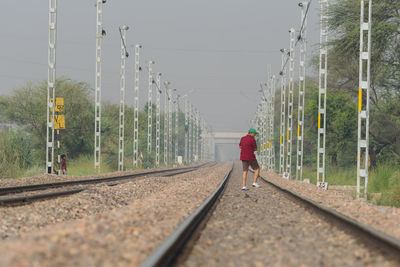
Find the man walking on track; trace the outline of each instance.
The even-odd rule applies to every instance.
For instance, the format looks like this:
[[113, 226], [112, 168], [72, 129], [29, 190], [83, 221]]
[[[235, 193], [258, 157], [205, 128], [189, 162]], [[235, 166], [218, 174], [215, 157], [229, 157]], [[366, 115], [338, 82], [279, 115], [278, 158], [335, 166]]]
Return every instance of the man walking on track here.
[[252, 186], [258, 188], [261, 186], [257, 183], [257, 179], [259, 175], [260, 169], [254, 153], [257, 149], [257, 145], [254, 137], [258, 134], [254, 128], [250, 128], [247, 135], [241, 138], [239, 146], [241, 150], [240, 160], [242, 161], [243, 169], [243, 185], [242, 190], [248, 190], [246, 185], [246, 181], [249, 165], [254, 171], [254, 180]]

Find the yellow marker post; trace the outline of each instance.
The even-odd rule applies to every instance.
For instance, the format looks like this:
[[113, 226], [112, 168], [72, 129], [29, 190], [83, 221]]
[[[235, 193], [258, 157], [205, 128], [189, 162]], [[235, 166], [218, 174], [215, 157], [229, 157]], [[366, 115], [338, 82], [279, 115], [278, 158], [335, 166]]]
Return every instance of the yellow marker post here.
[[362, 109], [362, 90], [363, 89], [359, 88], [359, 97], [358, 110], [361, 111]]
[[318, 129], [322, 128], [321, 127], [321, 115], [319, 112], [318, 117]]
[[281, 135], [280, 137], [280, 144], [282, 144], [282, 139], [283, 139]]
[[289, 142], [289, 129], [287, 132], [287, 139]]
[[298, 138], [300, 135], [300, 125], [298, 123], [298, 128], [297, 131], [298, 129], [297, 134]]

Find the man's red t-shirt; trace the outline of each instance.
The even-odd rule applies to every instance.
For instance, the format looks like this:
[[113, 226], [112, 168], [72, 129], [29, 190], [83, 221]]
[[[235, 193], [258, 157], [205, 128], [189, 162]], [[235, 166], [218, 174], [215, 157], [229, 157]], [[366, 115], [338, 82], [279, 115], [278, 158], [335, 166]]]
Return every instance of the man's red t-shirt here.
[[257, 145], [254, 137], [250, 135], [245, 135], [247, 136], [242, 137], [239, 145], [241, 147], [241, 151], [240, 160], [252, 161], [257, 159], [256, 158], [254, 152], [255, 151], [257, 150]]

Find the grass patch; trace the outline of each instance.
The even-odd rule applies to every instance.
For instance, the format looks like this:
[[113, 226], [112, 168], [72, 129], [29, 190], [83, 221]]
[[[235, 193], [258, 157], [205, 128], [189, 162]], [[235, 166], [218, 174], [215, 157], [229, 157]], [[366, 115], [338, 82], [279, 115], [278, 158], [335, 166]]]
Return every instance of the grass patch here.
[[[89, 175], [98, 174], [98, 173], [94, 168], [94, 161], [93, 157], [86, 155], [75, 159], [69, 160], [67, 157], [67, 173], [68, 175], [77, 176], [85, 176]], [[116, 171], [102, 161], [101, 164], [101, 172], [99, 173], [104, 173]]]
[[396, 207], [400, 207], [400, 168], [398, 165], [388, 164], [382, 164], [377, 166], [369, 172], [369, 176], [368, 193], [381, 193], [381, 196], [375, 201], [379, 205], [392, 206]]
[[[325, 181], [330, 185], [356, 185], [356, 170], [351, 168], [327, 167], [326, 166]], [[310, 179], [310, 183], [315, 184], [316, 184], [317, 180], [317, 172], [316, 168], [313, 168], [309, 166], [305, 166], [304, 168], [303, 166], [303, 179], [308, 178], [306, 179]]]

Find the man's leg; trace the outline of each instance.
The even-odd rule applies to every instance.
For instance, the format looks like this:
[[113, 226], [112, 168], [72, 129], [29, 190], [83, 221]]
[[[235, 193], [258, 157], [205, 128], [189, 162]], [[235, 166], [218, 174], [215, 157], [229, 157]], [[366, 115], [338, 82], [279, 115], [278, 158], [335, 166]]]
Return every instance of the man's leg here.
[[257, 183], [257, 180], [260, 172], [260, 168], [257, 168], [254, 172], [254, 183]]
[[242, 176], [243, 180], [243, 187], [247, 186], [246, 185], [246, 181], [248, 170], [243, 170], [243, 178]]

